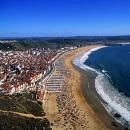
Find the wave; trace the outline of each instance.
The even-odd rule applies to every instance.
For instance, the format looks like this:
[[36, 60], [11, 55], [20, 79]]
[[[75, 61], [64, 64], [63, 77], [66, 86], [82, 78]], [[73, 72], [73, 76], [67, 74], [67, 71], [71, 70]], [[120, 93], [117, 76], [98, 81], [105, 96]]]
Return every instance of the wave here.
[[88, 69], [94, 72], [99, 73], [98, 71], [93, 68], [90, 67], [85, 65], [86, 64], [84, 64], [87, 59], [88, 59], [90, 54], [93, 52], [98, 50], [102, 48], [105, 48], [107, 46], [100, 46], [102, 47], [97, 47], [92, 49], [89, 51], [85, 53], [80, 55], [80, 56], [74, 58], [72, 62], [77, 66], [80, 67], [80, 68], [85, 70]]
[[121, 93], [115, 88], [112, 85], [109, 79], [110, 78], [111, 78], [107, 73], [107, 71], [103, 70], [100, 72], [95, 69], [88, 66], [84, 64], [87, 59], [88, 59], [90, 54], [93, 52], [102, 48], [104, 48], [104, 46], [96, 48], [95, 48], [89, 51], [84, 54], [80, 55], [79, 57], [75, 57], [73, 60], [73, 64], [74, 64], [84, 70], [90, 70], [97, 73], [97, 76], [95, 80], [95, 88], [97, 92], [106, 103], [104, 105], [108, 112], [114, 115], [114, 113], [118, 113], [120, 116], [120, 118], [116, 120], [124, 125], [130, 126], [130, 98], [125, 96], [123, 93]]

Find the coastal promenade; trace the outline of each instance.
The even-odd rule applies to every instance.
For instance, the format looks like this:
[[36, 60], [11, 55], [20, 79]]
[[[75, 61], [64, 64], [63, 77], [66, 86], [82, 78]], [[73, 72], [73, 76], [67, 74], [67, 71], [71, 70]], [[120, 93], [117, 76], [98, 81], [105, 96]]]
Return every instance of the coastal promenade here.
[[48, 93], [52, 93], [55, 92], [56, 93], [61, 92], [62, 86], [64, 82], [64, 76], [66, 71], [65, 68], [64, 63], [63, 65], [64, 54], [62, 55], [56, 60], [54, 62], [52, 66], [53, 66], [53, 70], [49, 77], [45, 82], [45, 87]]
[[80, 86], [81, 85], [80, 74], [73, 66], [71, 62], [74, 57], [95, 47], [97, 46], [86, 46], [88, 47], [81, 48], [65, 53], [54, 62], [54, 69], [45, 84], [47, 92], [46, 96], [44, 100], [43, 108], [45, 112], [47, 117], [51, 123], [51, 128], [54, 130], [107, 130], [107, 129], [103, 124], [97, 117], [93, 110], [91, 108], [87, 103], [82, 95], [81, 89]]

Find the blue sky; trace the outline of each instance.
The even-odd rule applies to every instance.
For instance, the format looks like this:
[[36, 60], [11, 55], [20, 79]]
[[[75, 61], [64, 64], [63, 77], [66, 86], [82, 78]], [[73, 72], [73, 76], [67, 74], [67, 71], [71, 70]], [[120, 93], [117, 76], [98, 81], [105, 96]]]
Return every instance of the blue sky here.
[[88, 35], [130, 35], [130, 0], [0, 0], [0, 37], [17, 36], [61, 36]]

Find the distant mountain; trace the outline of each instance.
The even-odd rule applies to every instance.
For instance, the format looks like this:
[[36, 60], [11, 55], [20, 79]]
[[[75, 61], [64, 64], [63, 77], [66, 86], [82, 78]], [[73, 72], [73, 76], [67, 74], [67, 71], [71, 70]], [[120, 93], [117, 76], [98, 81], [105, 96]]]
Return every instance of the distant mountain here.
[[121, 39], [130, 39], [130, 35], [122, 35], [120, 36], [77, 36], [63, 37], [0, 37], [0, 39], [5, 40], [10, 40], [14, 39], [18, 40], [29, 39], [27, 40], [32, 39], [37, 39], [46, 40], [61, 39], [111, 39], [115, 38], [116, 40]]
[[43, 48], [58, 49], [67, 46], [84, 46], [90, 44], [111, 44], [125, 42], [130, 42], [130, 35], [125, 35], [127, 36], [81, 36], [63, 37], [34, 37], [16, 38], [2, 38], [2, 42], [4, 40], [14, 40], [18, 41], [13, 43], [12, 42], [4, 43], [0, 43], [0, 50], [23, 50], [33, 48]]

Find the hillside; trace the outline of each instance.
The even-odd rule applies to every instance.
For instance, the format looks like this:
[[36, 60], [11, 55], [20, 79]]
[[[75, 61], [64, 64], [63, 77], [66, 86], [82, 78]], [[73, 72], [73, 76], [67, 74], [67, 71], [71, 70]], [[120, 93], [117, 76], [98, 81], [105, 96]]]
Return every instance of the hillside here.
[[45, 114], [42, 108], [42, 103], [37, 101], [35, 98], [35, 93], [33, 92], [26, 94], [20, 94], [8, 96], [0, 96], [0, 130], [50, 130], [50, 125], [49, 121], [45, 118], [44, 117]]
[[[18, 42], [12, 43], [0, 43], [0, 50], [23, 50], [33, 48], [44, 48], [57, 49], [68, 46], [75, 46], [79, 47], [80, 46], [84, 46], [90, 44], [111, 44], [115, 43], [130, 42], [130, 36], [76, 36], [72, 37], [40, 37], [20, 38], [13, 38]], [[8, 38], [6, 39], [1, 39], [4, 40], [11, 40]]]

